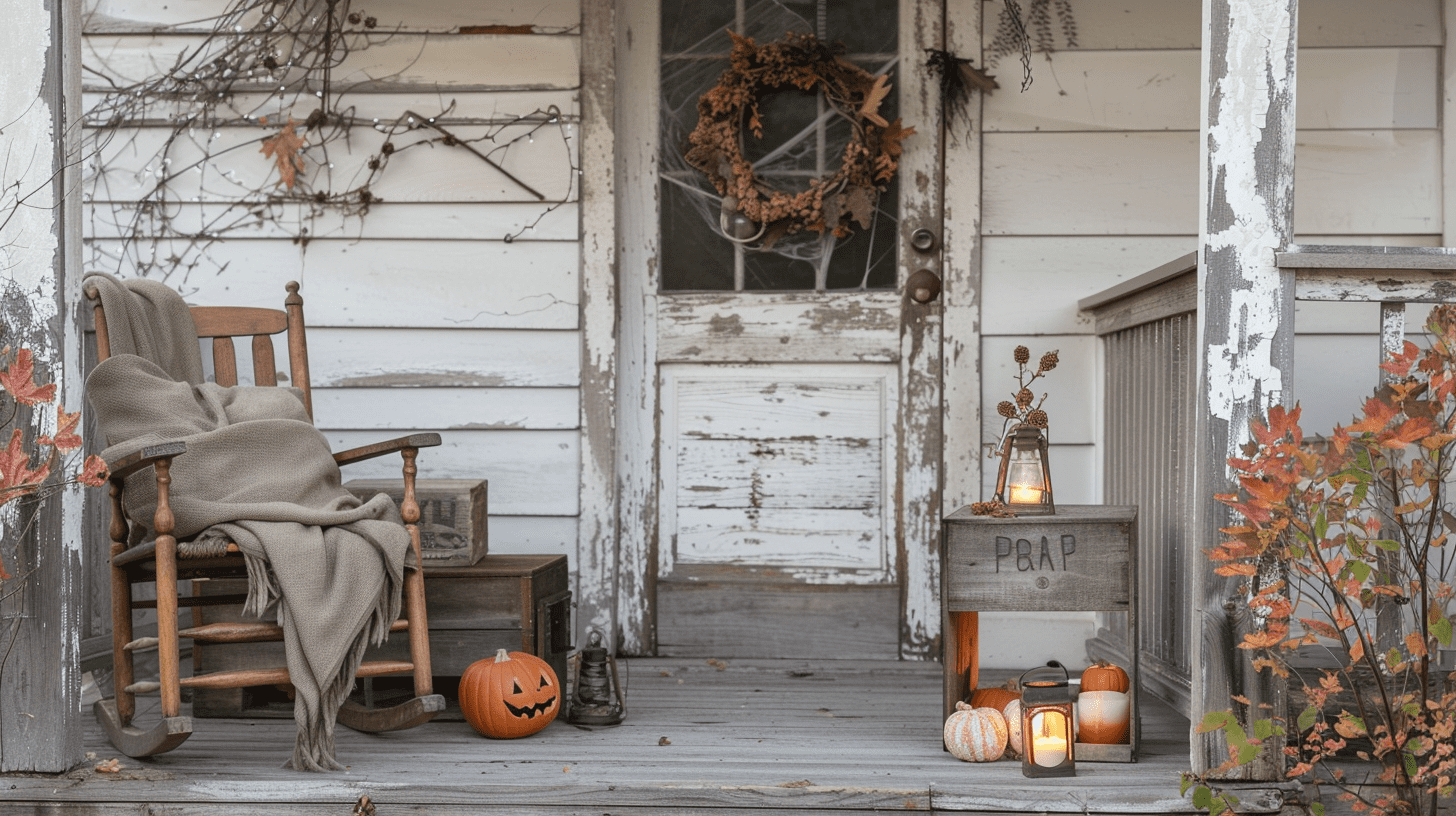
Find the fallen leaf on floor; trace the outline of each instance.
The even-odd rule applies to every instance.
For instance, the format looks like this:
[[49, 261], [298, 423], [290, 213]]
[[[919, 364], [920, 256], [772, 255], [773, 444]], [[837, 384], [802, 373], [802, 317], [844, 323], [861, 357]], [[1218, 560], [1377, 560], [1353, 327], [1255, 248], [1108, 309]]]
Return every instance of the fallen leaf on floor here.
[[729, 664], [725, 661], [714, 658], [710, 658], [705, 661], [708, 665], [714, 666], [719, 671], [724, 671]]
[[376, 812], [376, 808], [368, 794], [360, 795], [352, 811], [353, 816], [375, 816]]
[[661, 670], [658, 674], [662, 677], [671, 677], [671, 672], [666, 670]]
[[667, 745], [671, 745], [671, 740], [666, 736], [661, 736], [658, 742], [658, 745], [663, 746]]
[[571, 769], [569, 765], [565, 766], [563, 766], [562, 772], [565, 773], [569, 773]]
[[103, 773], [118, 773], [123, 767], [117, 758], [113, 758], [95, 764], [95, 771]]
[[810, 780], [804, 779], [806, 780], [801, 780], [781, 783], [777, 786], [784, 788], [800, 788], [812, 786], [813, 784]]

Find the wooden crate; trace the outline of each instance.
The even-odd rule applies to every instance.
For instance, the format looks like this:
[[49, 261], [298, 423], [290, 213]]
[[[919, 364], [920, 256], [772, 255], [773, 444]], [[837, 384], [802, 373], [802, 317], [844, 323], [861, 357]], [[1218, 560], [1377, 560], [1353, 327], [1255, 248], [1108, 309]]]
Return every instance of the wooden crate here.
[[[944, 671], [943, 719], [953, 712], [955, 703], [968, 695], [966, 678], [953, 671], [957, 655], [951, 613], [967, 611], [1087, 611], [1128, 613], [1128, 643], [1137, 644], [1136, 506], [1059, 506], [1055, 515], [1000, 518], [973, 515], [967, 506], [944, 518], [942, 556], [943, 663]], [[1130, 721], [1128, 745], [1075, 744], [1075, 761], [1133, 762], [1136, 758], [1140, 731], [1138, 649], [1133, 649], [1128, 671], [1130, 682]]]
[[[571, 637], [567, 557], [563, 556], [515, 555], [488, 555], [475, 565], [456, 567], [425, 566], [425, 588], [432, 668], [437, 692], [452, 696], [460, 675], [471, 662], [493, 655], [500, 648], [534, 654], [549, 662], [564, 684]], [[201, 717], [291, 717], [294, 711], [285, 688], [251, 687], [238, 689], [193, 689], [193, 715]], [[194, 644], [195, 668], [202, 673], [248, 667], [284, 665], [282, 643], [212, 646]], [[370, 650], [366, 659], [408, 659], [408, 638], [398, 633], [382, 646]], [[201, 594], [218, 595], [246, 592], [244, 581], [212, 581], [198, 586]], [[206, 607], [207, 621], [239, 620], [239, 606]], [[369, 688], [389, 686], [391, 678], [378, 678]]]
[[[488, 507], [488, 482], [484, 480], [454, 479], [416, 479], [416, 497], [420, 507], [421, 556], [427, 566], [467, 566], [478, 562], [488, 551], [487, 511]], [[364, 501], [379, 493], [387, 493], [398, 507], [403, 500], [403, 482], [399, 479], [359, 479], [346, 482], [342, 485]]]

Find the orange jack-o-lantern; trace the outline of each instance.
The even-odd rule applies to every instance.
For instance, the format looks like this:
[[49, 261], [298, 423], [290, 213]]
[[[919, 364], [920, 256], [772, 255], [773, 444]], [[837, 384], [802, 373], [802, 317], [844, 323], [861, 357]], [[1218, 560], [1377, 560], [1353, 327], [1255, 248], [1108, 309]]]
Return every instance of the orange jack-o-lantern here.
[[553, 720], [559, 711], [561, 697], [558, 678], [549, 664], [537, 657], [524, 652], [509, 652], [500, 648], [494, 657], [476, 661], [466, 668], [461, 678], [459, 690], [460, 705], [465, 718], [480, 733], [489, 738], [507, 739], [528, 736], [541, 730]]

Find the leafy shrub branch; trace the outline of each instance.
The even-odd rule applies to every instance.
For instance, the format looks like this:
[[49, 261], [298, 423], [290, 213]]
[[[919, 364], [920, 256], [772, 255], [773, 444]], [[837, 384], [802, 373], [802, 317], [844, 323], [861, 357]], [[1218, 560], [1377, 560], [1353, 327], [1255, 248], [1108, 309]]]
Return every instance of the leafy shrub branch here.
[[[1223, 530], [1228, 539], [1209, 553], [1219, 575], [1246, 578], [1245, 595], [1255, 626], [1238, 647], [1251, 653], [1254, 668], [1285, 679], [1302, 702], [1288, 713], [1268, 712], [1246, 724], [1231, 712], [1211, 712], [1199, 725], [1200, 732], [1223, 731], [1229, 747], [1229, 759], [1211, 775], [1254, 761], [1268, 740], [1281, 740], [1289, 777], [1332, 791], [1355, 812], [1434, 816], [1439, 800], [1451, 798], [1456, 777], [1456, 675], [1439, 664], [1440, 650], [1452, 648], [1456, 517], [1449, 494], [1456, 440], [1456, 305], [1434, 308], [1428, 326], [1430, 346], [1423, 351], [1410, 342], [1382, 366], [1388, 377], [1351, 424], [1335, 428], [1327, 440], [1306, 439], [1299, 424], [1300, 410], [1276, 406], [1251, 424], [1253, 440], [1231, 464], [1240, 492], [1216, 497], [1233, 509], [1239, 522]], [[1218, 814], [1236, 807], [1236, 798], [1205, 776], [1184, 779], [1197, 805]], [[1311, 655], [1322, 659], [1327, 668], [1303, 669]], [[1318, 815], [1324, 807], [1316, 800], [1310, 808]]]

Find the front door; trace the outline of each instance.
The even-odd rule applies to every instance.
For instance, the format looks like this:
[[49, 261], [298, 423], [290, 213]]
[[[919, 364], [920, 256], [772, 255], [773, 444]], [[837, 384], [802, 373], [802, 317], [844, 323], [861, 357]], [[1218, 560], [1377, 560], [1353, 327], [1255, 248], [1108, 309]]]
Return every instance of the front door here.
[[[643, 83], [649, 64], [656, 96], [624, 118], [629, 141], [625, 225], [619, 445], [644, 444], [639, 456], [625, 451], [623, 517], [641, 521], [640, 543], [624, 528], [622, 569], [643, 569], [621, 585], [623, 651], [724, 658], [934, 656], [938, 624], [936, 562], [941, 487], [941, 307], [932, 290], [940, 272], [941, 178], [937, 91], [925, 67], [925, 49], [938, 46], [943, 11], [937, 0], [642, 0], [627, 21], [632, 51], [654, 42], [656, 59], [627, 58], [618, 82]], [[729, 65], [730, 30], [765, 46], [793, 31], [843, 45], [843, 58], [893, 86], [877, 112], [917, 131], [902, 142], [899, 171], [843, 236], [810, 230], [788, 235], [767, 234], [749, 219], [735, 219], [703, 172], [684, 159], [702, 98]], [[739, 142], [761, 185], [792, 193], [835, 173], [853, 133], [850, 116], [819, 92], [775, 91], [759, 100], [760, 138], [746, 131]], [[638, 105], [646, 94], [618, 94]]]

